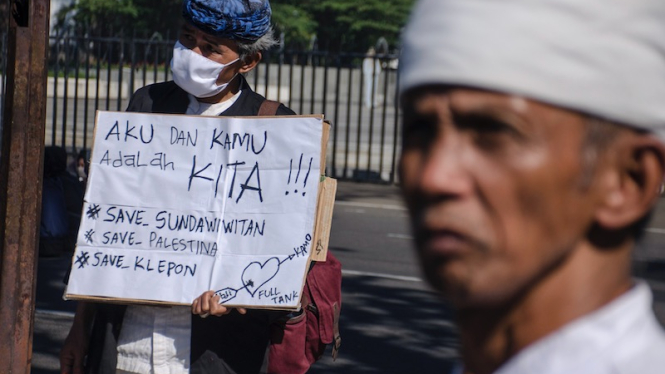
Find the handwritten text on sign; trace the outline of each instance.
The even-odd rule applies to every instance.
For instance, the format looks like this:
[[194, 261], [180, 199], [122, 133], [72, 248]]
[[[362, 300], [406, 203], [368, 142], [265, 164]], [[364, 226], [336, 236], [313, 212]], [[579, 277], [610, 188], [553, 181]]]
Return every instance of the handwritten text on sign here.
[[320, 168], [322, 121], [319, 117], [233, 118], [110, 112], [98, 112], [90, 175], [81, 225], [67, 295], [94, 296], [188, 304], [206, 290], [216, 290], [225, 304], [285, 308], [297, 306], [312, 242]]

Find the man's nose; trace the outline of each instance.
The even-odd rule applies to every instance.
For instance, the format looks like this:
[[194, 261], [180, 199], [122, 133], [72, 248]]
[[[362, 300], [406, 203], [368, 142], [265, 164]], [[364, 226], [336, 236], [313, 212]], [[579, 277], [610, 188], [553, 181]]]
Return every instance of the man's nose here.
[[427, 194], [438, 195], [447, 195], [453, 197], [462, 197], [472, 192], [473, 188], [473, 177], [471, 171], [468, 167], [469, 149], [469, 145], [465, 143], [464, 138], [460, 133], [449, 133], [444, 135], [439, 135], [425, 159], [420, 178], [420, 187], [422, 191]]

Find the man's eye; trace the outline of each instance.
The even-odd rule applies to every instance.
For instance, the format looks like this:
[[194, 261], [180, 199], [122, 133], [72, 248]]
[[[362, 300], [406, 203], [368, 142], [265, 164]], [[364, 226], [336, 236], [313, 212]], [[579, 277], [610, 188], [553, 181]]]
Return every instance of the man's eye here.
[[417, 118], [419, 119], [415, 119], [404, 121], [403, 140], [403, 148], [409, 148], [419, 147], [426, 148], [433, 141], [436, 135], [436, 123], [428, 119]]
[[481, 116], [467, 116], [454, 119], [459, 129], [474, 131], [480, 133], [490, 133], [509, 132], [514, 130], [511, 126], [497, 119]]
[[211, 53], [220, 54], [221, 54], [221, 52], [216, 46], [209, 44], [207, 45], [206, 46], [206, 50]]
[[456, 119], [457, 127], [462, 131], [469, 133], [475, 140], [476, 144], [485, 149], [495, 149], [503, 146], [510, 142], [518, 141], [522, 139], [520, 132], [513, 126], [500, 120], [491, 117], [477, 116], [472, 116]]
[[187, 47], [190, 48], [193, 46], [194, 42], [194, 38], [192, 35], [184, 33], [182, 33], [179, 38], [179, 39], [181, 43], [182, 44]]

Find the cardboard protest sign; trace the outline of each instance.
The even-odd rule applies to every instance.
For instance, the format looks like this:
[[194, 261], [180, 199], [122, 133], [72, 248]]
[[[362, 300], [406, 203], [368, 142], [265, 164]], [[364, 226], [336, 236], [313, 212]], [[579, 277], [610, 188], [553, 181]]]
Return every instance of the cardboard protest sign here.
[[72, 299], [104, 298], [126, 302], [189, 304], [204, 291], [216, 290], [225, 305], [287, 309], [297, 308], [313, 243], [319, 183], [325, 150], [323, 121], [321, 116], [259, 117], [234, 118], [115, 112], [98, 112], [88, 185], [80, 229], [65, 297]]

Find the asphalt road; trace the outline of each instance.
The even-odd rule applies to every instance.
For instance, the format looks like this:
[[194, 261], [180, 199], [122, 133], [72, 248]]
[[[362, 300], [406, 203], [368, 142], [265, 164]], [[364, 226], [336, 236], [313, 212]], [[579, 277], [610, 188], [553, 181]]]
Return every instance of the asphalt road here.
[[[410, 236], [403, 207], [396, 187], [390, 186], [340, 182], [332, 223], [331, 249], [343, 264], [343, 302], [341, 322], [342, 347], [338, 358], [334, 363], [328, 354], [311, 369], [309, 373], [445, 373], [455, 360], [457, 343], [451, 310], [422, 282], [418, 265], [412, 252]], [[63, 289], [62, 279], [69, 259], [63, 258], [41, 258], [39, 264], [34, 340], [33, 373], [46, 374], [58, 373], [57, 354], [71, 324], [75, 303], [61, 300]], [[647, 280], [654, 290], [655, 309], [661, 322], [665, 324], [665, 255], [662, 249], [665, 242], [665, 204], [660, 204], [642, 243], [635, 252], [635, 274]]]

